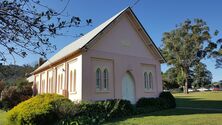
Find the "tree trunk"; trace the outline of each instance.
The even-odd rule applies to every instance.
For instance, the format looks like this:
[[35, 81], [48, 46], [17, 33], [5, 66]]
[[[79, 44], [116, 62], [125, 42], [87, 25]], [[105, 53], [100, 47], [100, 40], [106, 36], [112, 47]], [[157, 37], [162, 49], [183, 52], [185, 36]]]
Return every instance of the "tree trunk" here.
[[189, 69], [187, 68], [185, 68], [185, 73], [184, 71], [185, 75], [184, 73], [185, 77], [185, 81], [184, 92], [186, 94], [188, 94], [188, 84], [189, 80], [188, 82], [189, 74]]
[[186, 77], [185, 80], [184, 93], [187, 94], [188, 94], [188, 77]]

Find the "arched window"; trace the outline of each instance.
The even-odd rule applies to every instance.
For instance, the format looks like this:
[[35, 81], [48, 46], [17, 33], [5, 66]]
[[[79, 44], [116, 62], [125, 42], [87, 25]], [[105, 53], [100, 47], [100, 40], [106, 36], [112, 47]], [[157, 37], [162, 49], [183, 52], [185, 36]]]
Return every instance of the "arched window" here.
[[53, 92], [53, 77], [51, 77], [50, 80], [51, 85], [51, 89], [50, 90], [52, 94]]
[[72, 91], [76, 92], [76, 69], [74, 69], [74, 74], [73, 87], [74, 90]]
[[59, 94], [60, 90], [59, 92], [60, 88], [60, 73], [58, 76], [58, 86], [57, 84], [58, 88], [57, 91]]
[[101, 89], [101, 71], [99, 67], [96, 71], [96, 89], [99, 90]]
[[144, 74], [144, 88], [147, 89], [148, 89], [148, 75], [146, 71]]
[[61, 74], [61, 78], [60, 89], [63, 89], [63, 74]]
[[48, 93], [52, 93], [51, 88], [52, 90], [52, 79], [51, 81], [52, 77], [52, 76], [48, 74], [48, 81], [47, 86], [48, 84], [47, 91]]
[[70, 84], [70, 92], [74, 91], [72, 90], [73, 82], [73, 74], [71, 70], [70, 73], [70, 82], [69, 80]]
[[105, 69], [103, 74], [104, 76], [104, 90], [108, 90], [108, 85], [109, 81], [108, 74], [109, 76], [108, 72], [108, 71], [109, 70]]
[[45, 84], [46, 86], [45, 93], [49, 92], [48, 91], [48, 88], [47, 79]]
[[152, 89], [153, 85], [153, 77], [151, 71], [149, 74], [149, 87], [148, 85], [149, 89]]
[[40, 90], [39, 85], [40, 87], [38, 80], [36, 83], [36, 88], [38, 95], [40, 92]]
[[50, 80], [50, 76], [48, 79], [47, 87], [48, 85], [47, 90], [47, 92], [50, 93], [51, 84]]
[[45, 80], [42, 80], [42, 93], [45, 93]]

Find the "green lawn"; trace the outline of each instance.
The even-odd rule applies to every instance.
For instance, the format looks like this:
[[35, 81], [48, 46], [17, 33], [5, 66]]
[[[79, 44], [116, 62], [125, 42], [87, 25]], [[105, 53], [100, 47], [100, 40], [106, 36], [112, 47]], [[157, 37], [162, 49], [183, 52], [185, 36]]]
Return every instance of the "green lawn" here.
[[[169, 109], [171, 110], [167, 110], [155, 112], [146, 115], [138, 116], [131, 118], [122, 119], [110, 122], [105, 124], [106, 125], [158, 125], [221, 125], [222, 123], [222, 111], [209, 111], [203, 110], [173, 109]], [[195, 92], [187, 95], [183, 94], [184, 93], [175, 94], [177, 106], [182, 107], [204, 108], [213, 108], [222, 109], [222, 92]]]
[[[222, 123], [222, 111], [206, 111], [202, 110], [174, 109], [169, 109], [171, 110], [167, 110], [150, 113], [146, 115], [134, 116], [136, 117], [121, 119], [117, 120], [106, 123], [105, 125], [158, 125], [221, 125]], [[181, 94], [183, 93], [175, 94], [174, 95], [176, 98], [177, 106], [183, 107], [204, 108], [213, 108], [222, 109], [222, 92], [194, 92], [196, 93], [191, 93], [187, 95]], [[0, 111], [0, 125], [7, 125], [6, 117], [6, 113], [1, 110]]]
[[6, 120], [6, 112], [5, 112], [1, 110], [0, 111], [0, 125], [5, 125], [7, 121]]
[[176, 102], [178, 107], [185, 107], [202, 108], [215, 108], [222, 109], [222, 91], [216, 91], [214, 92], [195, 92], [187, 94], [187, 95], [182, 93], [174, 94], [175, 98], [176, 98]]
[[221, 125], [222, 123], [222, 113], [218, 113], [206, 111], [187, 110], [179, 109], [169, 109], [171, 110], [166, 110], [162, 111], [154, 112], [147, 115], [134, 117], [135, 118], [122, 119], [120, 120], [107, 123], [104, 125]]

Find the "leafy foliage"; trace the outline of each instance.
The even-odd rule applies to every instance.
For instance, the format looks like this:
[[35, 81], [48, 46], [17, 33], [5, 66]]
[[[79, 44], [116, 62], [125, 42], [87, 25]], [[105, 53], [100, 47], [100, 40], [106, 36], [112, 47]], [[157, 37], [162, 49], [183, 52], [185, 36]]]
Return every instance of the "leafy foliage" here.
[[173, 96], [170, 92], [162, 92], [158, 98], [141, 98], [137, 101], [136, 105], [137, 109], [137, 114], [153, 112], [154, 111], [158, 111], [164, 109], [175, 108], [176, 106], [175, 98]]
[[50, 8], [45, 5], [41, 4], [39, 0], [2, 0], [0, 3], [0, 47], [7, 49], [0, 51], [0, 61], [6, 61], [6, 54], [11, 54], [14, 60], [14, 54], [22, 57], [26, 57], [30, 53], [38, 54], [45, 57], [47, 53], [53, 52], [57, 47], [50, 42], [50, 38], [63, 34], [59, 32], [62, 28], [63, 29], [70, 27], [76, 27], [85, 26], [89, 25], [92, 21], [91, 19], [87, 19], [82, 26], [82, 20], [78, 17], [74, 16], [67, 20], [63, 20], [64, 18], [62, 14], [65, 9], [65, 7], [63, 11], [58, 12]]
[[173, 95], [169, 92], [162, 92], [161, 94], [160, 92], [159, 98], [163, 100], [164, 105], [164, 109], [171, 108], [175, 108], [176, 106], [176, 101]]
[[163, 54], [166, 59], [168, 64], [174, 67], [180, 72], [182, 76], [185, 81], [185, 87], [184, 92], [188, 94], [189, 76], [191, 70], [190, 70], [194, 65], [195, 64], [199, 63], [203, 58], [208, 57], [212, 54], [212, 53], [217, 47], [217, 43], [212, 41], [212, 37], [218, 34], [219, 33], [214, 33], [212, 36], [209, 31], [209, 27], [207, 26], [206, 22], [201, 19], [194, 19], [193, 23], [191, 20], [187, 19], [182, 23], [178, 25], [175, 29], [169, 32], [165, 32], [162, 39], [163, 43], [163, 47], [162, 50]]
[[[188, 76], [188, 82], [189, 80], [188, 88], [192, 87], [191, 86], [191, 85], [197, 88], [202, 87], [207, 87], [205, 86], [211, 84], [212, 79], [212, 75], [210, 71], [208, 70], [207, 69], [206, 65], [200, 62], [195, 64], [194, 64], [189, 71]], [[184, 78], [182, 75], [182, 71], [174, 67], [170, 67], [166, 72], [162, 74], [163, 82], [164, 89], [168, 89], [166, 90], [182, 87], [184, 86], [185, 79]]]
[[1, 93], [2, 91], [5, 87], [5, 82], [4, 84], [3, 80], [0, 80], [0, 96], [1, 98]]
[[77, 124], [81, 125], [90, 124], [90, 125], [95, 124], [100, 124], [109, 119], [122, 117], [129, 116], [133, 114], [133, 107], [130, 103], [129, 101], [123, 100], [112, 100], [93, 102], [84, 102], [76, 104], [75, 104], [66, 98], [62, 96], [54, 94], [44, 94], [42, 95], [38, 95], [28, 100], [21, 103], [8, 112], [8, 119], [15, 122], [19, 124], [37, 124], [35, 125], [44, 124]]
[[124, 100], [114, 99], [115, 100], [111, 100], [92, 102], [83, 102], [79, 104], [76, 104], [79, 110], [76, 113], [72, 119], [64, 119], [60, 121], [60, 123], [65, 121], [67, 124], [76, 123], [82, 125], [102, 124], [105, 121], [117, 118], [119, 118], [133, 115], [134, 111], [133, 107], [129, 101]]
[[183, 78], [181, 81], [180, 77], [181, 79], [181, 74], [176, 71], [176, 68], [172, 68], [168, 69], [165, 73], [162, 74], [163, 84], [164, 89], [171, 89], [178, 88], [181, 83], [183, 83]]
[[194, 70], [192, 71], [194, 71], [194, 75], [193, 80], [194, 78], [193, 86], [196, 87], [203, 87], [207, 85], [211, 84], [212, 78], [212, 73], [208, 70], [207, 69], [206, 65], [202, 63], [200, 63], [194, 66]]
[[22, 81], [17, 83], [20, 85], [16, 86], [10, 86], [3, 89], [1, 97], [2, 104], [2, 108], [5, 110], [7, 110], [12, 108], [21, 102], [26, 100], [30, 98], [31, 98], [33, 93], [32, 88], [30, 83], [26, 81]]
[[[57, 111], [61, 111], [62, 114], [66, 114], [66, 111], [68, 111], [70, 107], [67, 107], [67, 110], [66, 107], [63, 105], [58, 105], [62, 103], [63, 103], [67, 105], [72, 105], [72, 102], [66, 98], [62, 96], [54, 94], [42, 94], [44, 95], [39, 95], [32, 98], [28, 100], [23, 102], [16, 106], [6, 114], [8, 114], [8, 119], [12, 121], [14, 121], [19, 124], [51, 124], [57, 122], [61, 115], [59, 116], [57, 115], [61, 113], [59, 112], [54, 112]], [[63, 108], [63, 110], [60, 109]]]
[[31, 73], [34, 69], [35, 68], [29, 65], [17, 66], [19, 65], [0, 65], [0, 80], [2, 80], [6, 86], [9, 85], [17, 85], [15, 84], [19, 83], [19, 81], [23, 80], [24, 82], [25, 77], [27, 77], [29, 73]]
[[150, 107], [154, 108], [154, 107], [158, 108], [162, 108], [163, 106], [162, 107], [163, 104], [160, 99], [161, 98], [143, 98], [145, 97], [141, 98], [137, 101], [136, 106], [139, 107]]

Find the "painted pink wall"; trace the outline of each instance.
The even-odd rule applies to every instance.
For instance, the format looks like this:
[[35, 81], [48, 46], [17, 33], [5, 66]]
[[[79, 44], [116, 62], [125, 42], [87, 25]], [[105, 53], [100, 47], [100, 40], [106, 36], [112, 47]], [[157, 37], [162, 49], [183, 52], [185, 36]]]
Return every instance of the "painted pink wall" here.
[[[129, 19], [126, 15], [122, 15], [118, 20], [116, 20], [114, 25], [110, 25], [107, 30], [103, 31], [103, 32], [96, 41], [92, 41], [91, 47], [88, 51], [77, 57], [78, 59], [77, 63], [72, 67], [65, 66], [71, 59], [66, 61], [63, 68], [67, 71], [70, 68], [76, 67], [77, 71], [77, 93], [74, 95], [69, 95], [69, 98], [74, 101], [75, 100], [97, 100], [117, 98], [122, 98], [122, 79], [126, 72], [129, 71], [133, 77], [135, 84], [135, 96], [136, 100], [142, 97], [157, 97], [162, 90], [162, 81], [161, 76], [160, 63], [150, 50], [145, 44], [141, 37], [136, 30], [138, 30], [132, 24]], [[99, 67], [103, 70], [108, 67], [109, 73], [109, 91], [96, 91], [96, 76], [95, 71]], [[145, 91], [144, 86], [144, 81], [143, 74], [145, 70], [150, 70], [153, 72], [154, 80], [154, 87], [153, 91]], [[56, 74], [63, 72], [55, 69], [58, 65], [54, 67], [53, 77], [54, 75], [53, 82], [55, 83], [53, 88], [55, 89], [56, 83]], [[64, 75], [64, 85], [66, 86], [68, 82], [67, 72]], [[34, 80], [41, 82], [41, 78], [38, 73], [34, 75], [39, 77]]]
[[[83, 83], [83, 87], [82, 94], [83, 100], [95, 100], [115, 98], [122, 98], [122, 79], [124, 75], [129, 70], [134, 79], [135, 83], [135, 92], [136, 100], [142, 97], [157, 97], [162, 90], [162, 83], [160, 65], [159, 61], [155, 58], [150, 50], [145, 46], [144, 42], [135, 30], [135, 29], [129, 21], [128, 16], [124, 15], [118, 19], [109, 31], [105, 32], [100, 36], [101, 38], [94, 42], [97, 43], [85, 53], [83, 53], [83, 75], [82, 79]], [[96, 92], [95, 68], [94, 57], [103, 60], [109, 60], [112, 62], [113, 76], [112, 74], [113, 83], [110, 82], [110, 87], [108, 92]], [[144, 89], [144, 81], [143, 74], [144, 66], [148, 66], [154, 72], [154, 88], [152, 92], [146, 92]]]

